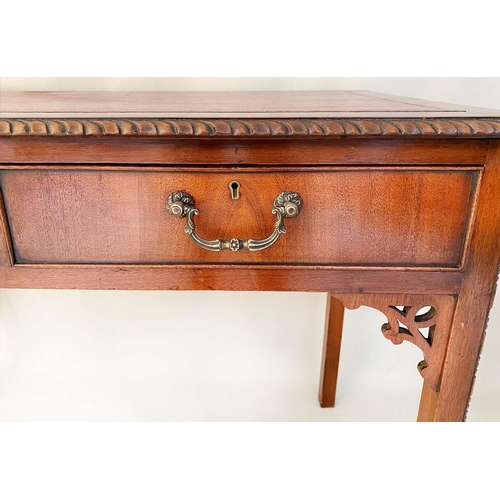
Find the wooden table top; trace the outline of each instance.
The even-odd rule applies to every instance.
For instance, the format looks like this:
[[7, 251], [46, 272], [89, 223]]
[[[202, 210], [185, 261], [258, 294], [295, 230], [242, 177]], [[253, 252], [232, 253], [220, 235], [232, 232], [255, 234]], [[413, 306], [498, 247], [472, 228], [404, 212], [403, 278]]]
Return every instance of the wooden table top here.
[[194, 118], [198, 117], [229, 118], [273, 118], [286, 117], [305, 118], [378, 117], [382, 118], [399, 117], [500, 117], [500, 111], [434, 102], [362, 91], [262, 91], [222, 92], [218, 91], [200, 92], [126, 92], [122, 91], [60, 92], [33, 92], [11, 91], [0, 92], [0, 117], [6, 118], [25, 117], [99, 117], [123, 117]]
[[210, 137], [252, 137], [365, 136], [397, 136], [483, 137], [500, 138], [500, 110], [495, 110], [432, 102], [416, 99], [355, 90], [349, 91], [335, 91], [175, 92], [28, 92], [12, 91], [0, 92], [0, 136], [131, 136]]

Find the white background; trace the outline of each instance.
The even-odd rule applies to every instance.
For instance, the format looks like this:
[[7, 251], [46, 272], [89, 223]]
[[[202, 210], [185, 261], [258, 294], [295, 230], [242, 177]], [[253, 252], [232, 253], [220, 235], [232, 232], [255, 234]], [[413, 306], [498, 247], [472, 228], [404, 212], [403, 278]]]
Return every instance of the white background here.
[[[306, 293], [79, 291], [1, 290], [0, 295], [0, 420], [5, 421], [384, 421], [413, 421], [417, 415], [421, 379], [415, 367], [422, 357], [415, 345], [394, 346], [383, 337], [379, 327], [386, 321], [382, 313], [366, 308], [346, 312], [336, 408], [320, 409], [317, 399], [326, 294]], [[500, 108], [500, 78], [69, 78], [1, 78], [1, 90], [202, 90], [363, 89], [448, 102]], [[496, 360], [500, 354], [499, 324], [500, 308], [494, 305], [468, 421], [495, 421], [500, 419], [500, 376]]]

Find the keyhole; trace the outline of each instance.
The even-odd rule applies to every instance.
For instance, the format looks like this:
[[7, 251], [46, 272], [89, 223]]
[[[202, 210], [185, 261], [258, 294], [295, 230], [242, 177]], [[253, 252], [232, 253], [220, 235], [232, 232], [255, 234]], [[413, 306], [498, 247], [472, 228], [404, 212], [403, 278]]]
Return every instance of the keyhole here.
[[235, 181], [231, 181], [229, 184], [229, 187], [232, 199], [235, 200], [239, 199], [240, 195], [239, 191], [240, 187], [240, 186], [239, 182]]

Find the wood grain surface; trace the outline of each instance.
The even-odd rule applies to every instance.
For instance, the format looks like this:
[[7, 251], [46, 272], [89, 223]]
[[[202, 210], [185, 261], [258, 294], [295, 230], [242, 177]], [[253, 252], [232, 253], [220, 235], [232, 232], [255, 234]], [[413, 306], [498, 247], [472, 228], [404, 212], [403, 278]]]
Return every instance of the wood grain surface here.
[[207, 92], [185, 91], [164, 91], [128, 92], [124, 91], [102, 92], [98, 91], [84, 92], [39, 92], [5, 91], [1, 92], [0, 113], [12, 116], [19, 114], [36, 114], [65, 116], [69, 114], [92, 114], [98, 116], [106, 116], [120, 114], [167, 115], [215, 114], [219, 115], [234, 114], [242, 115], [259, 113], [269, 115], [281, 114], [303, 116], [313, 115], [317, 113], [352, 113], [356, 114], [401, 112], [405, 113], [418, 112], [465, 112], [467, 107], [372, 93], [364, 91], [326, 91], [217, 91]]
[[245, 291], [293, 291], [316, 292], [334, 291], [338, 293], [396, 293], [402, 290], [408, 293], [419, 294], [458, 294], [463, 277], [461, 271], [423, 270], [412, 268], [402, 269], [384, 268], [338, 268], [287, 266], [211, 265], [196, 266], [190, 265], [75, 265], [17, 264], [11, 267], [5, 267], [0, 270], [0, 288], [11, 288], [115, 290], [208, 290]]
[[[475, 172], [467, 170], [359, 171], [238, 173], [188, 173], [60, 171], [2, 171], [0, 177], [17, 262], [22, 263], [288, 263], [338, 265], [368, 265], [457, 267], [460, 262], [470, 211]], [[194, 197], [199, 214], [195, 219], [199, 235], [207, 240], [239, 238], [263, 239], [271, 234], [276, 217], [272, 213], [274, 200], [283, 191], [296, 191], [304, 200], [303, 211], [295, 218], [285, 220], [287, 232], [271, 247], [262, 251], [211, 252], [197, 246], [184, 232], [185, 220], [170, 216], [165, 207], [169, 195], [176, 191], [186, 191]], [[240, 182], [240, 199], [232, 201], [228, 185], [232, 181]]]
[[482, 140], [418, 139], [372, 139], [368, 140], [354, 139], [316, 139], [288, 140], [276, 138], [271, 140], [253, 139], [178, 139], [151, 137], [88, 137], [82, 138], [62, 137], [58, 138], [20, 137], [0, 138], [0, 163], [17, 165], [28, 164], [62, 164], [66, 165], [83, 164], [97, 165], [116, 164], [123, 167], [130, 165], [149, 165], [154, 164], [180, 166], [194, 165], [205, 166], [218, 166], [279, 165], [285, 168], [290, 165], [388, 165], [482, 165], [486, 160], [489, 141]]
[[330, 294], [327, 294], [325, 329], [322, 357], [321, 368], [319, 392], [319, 398], [320, 406], [324, 408], [330, 407], [334, 407], [340, 358], [341, 343], [343, 326], [344, 312], [344, 304]]
[[437, 396], [429, 399], [435, 405], [431, 411], [433, 420], [446, 421], [460, 421], [465, 420], [468, 402], [472, 393], [475, 376], [480, 354], [484, 341], [489, 311], [493, 303], [498, 275], [500, 256], [500, 213], [498, 209], [500, 197], [500, 142], [492, 140], [489, 158], [486, 166], [479, 197], [476, 219], [473, 229], [470, 250], [465, 266], [463, 283], [457, 301], [456, 312], [453, 321], [448, 349], [446, 355], [440, 390]]
[[[257, 290], [328, 292], [332, 294], [327, 320], [320, 398], [322, 406], [333, 406], [339, 360], [343, 308], [366, 304], [383, 311], [389, 317], [381, 332], [394, 342], [410, 341], [422, 350], [425, 362], [419, 365], [424, 381], [418, 419], [422, 421], [464, 421], [496, 286], [500, 250], [500, 111], [449, 105], [358, 91], [343, 92], [257, 93], [0, 93], [0, 288], [32, 288], [155, 290]], [[305, 204], [298, 218], [285, 220], [287, 230], [273, 246], [261, 252], [209, 252], [196, 246], [184, 232], [184, 220], [170, 216], [165, 207], [169, 194], [181, 190], [191, 193], [200, 212], [195, 218], [198, 233], [206, 239], [265, 238], [274, 228], [273, 201], [281, 191], [297, 191]], [[231, 200], [228, 184], [234, 180], [241, 184], [239, 200]], [[425, 342], [417, 331], [422, 323], [431, 326]], [[421, 317], [416, 308], [433, 306], [434, 312]]]

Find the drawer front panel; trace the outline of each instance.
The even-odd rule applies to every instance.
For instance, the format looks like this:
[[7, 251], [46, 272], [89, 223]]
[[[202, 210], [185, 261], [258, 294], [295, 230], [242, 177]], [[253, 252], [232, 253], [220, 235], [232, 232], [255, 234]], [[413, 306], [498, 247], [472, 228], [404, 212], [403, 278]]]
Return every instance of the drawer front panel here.
[[[202, 173], [196, 172], [99, 171], [5, 170], [0, 173], [0, 180], [17, 263], [132, 263], [136, 264], [187, 263], [229, 263], [424, 266], [457, 267], [460, 262], [470, 216], [477, 170], [399, 170], [378, 168], [374, 169], [285, 172]], [[197, 246], [183, 230], [187, 219], [172, 217], [165, 208], [169, 195], [176, 191], [186, 191], [194, 198], [199, 214], [194, 217], [197, 232], [206, 240], [240, 238], [264, 239], [271, 234], [277, 217], [272, 212], [274, 199], [283, 191], [295, 191], [303, 198], [303, 209], [296, 218], [285, 219], [286, 232], [268, 249], [252, 252], [247, 250], [211, 252]], [[230, 181], [239, 182], [239, 200], [231, 199]]]

